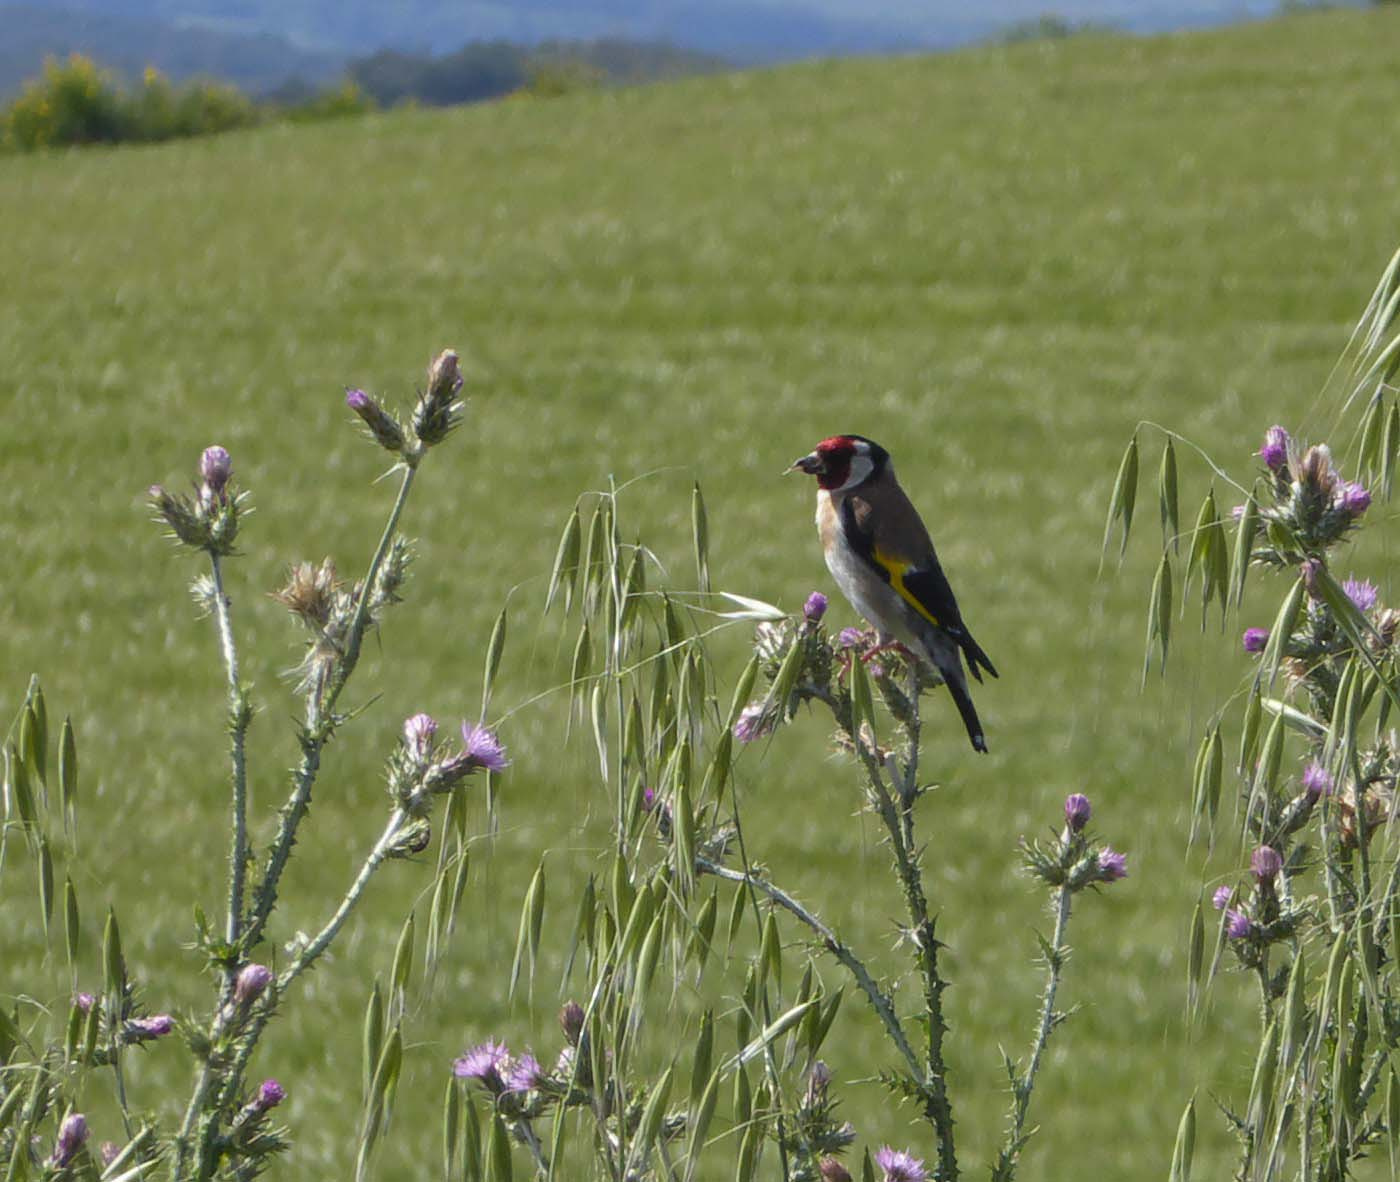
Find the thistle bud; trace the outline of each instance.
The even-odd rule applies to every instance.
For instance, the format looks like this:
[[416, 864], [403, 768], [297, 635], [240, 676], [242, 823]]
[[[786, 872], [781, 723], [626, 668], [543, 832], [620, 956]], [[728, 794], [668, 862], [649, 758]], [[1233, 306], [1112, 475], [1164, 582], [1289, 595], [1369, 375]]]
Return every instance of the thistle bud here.
[[226, 499], [226, 488], [231, 472], [231, 458], [229, 452], [221, 446], [214, 445], [205, 449], [201, 456], [200, 473], [203, 483], [202, 492], [207, 502], [217, 501], [221, 503]]
[[1305, 769], [1301, 779], [1302, 786], [1305, 794], [1310, 800], [1315, 802], [1320, 796], [1330, 793], [1333, 787], [1333, 778], [1324, 766], [1316, 761], [1311, 761]]
[[1286, 462], [1290, 438], [1288, 433], [1282, 426], [1274, 425], [1267, 431], [1262, 445], [1257, 453], [1267, 468], [1276, 473], [1280, 471]]
[[824, 1157], [819, 1164], [819, 1171], [822, 1182], [852, 1182], [852, 1176], [840, 1161], [833, 1157]]
[[69, 1165], [88, 1139], [89, 1131], [85, 1116], [80, 1113], [70, 1113], [62, 1122], [49, 1164], [59, 1169]]
[[566, 1040], [572, 1046], [577, 1046], [582, 1032], [586, 1016], [583, 1007], [575, 1001], [571, 1000], [562, 1007], [558, 1016], [560, 1026]]
[[440, 443], [460, 421], [462, 405], [456, 398], [463, 383], [457, 352], [449, 349], [442, 352], [429, 367], [427, 390], [420, 396], [413, 415], [413, 432], [426, 448]]
[[139, 1043], [166, 1036], [174, 1030], [174, 1019], [168, 1013], [144, 1018], [132, 1019], [125, 1024], [124, 1030], [125, 1040], [131, 1043]]
[[1262, 653], [1267, 645], [1270, 634], [1269, 629], [1254, 627], [1245, 630], [1242, 637], [1242, 645], [1245, 652], [1256, 655]]
[[820, 622], [828, 608], [828, 597], [820, 591], [813, 591], [808, 597], [804, 604], [803, 613], [805, 619], [808, 623], [815, 624]]
[[1297, 476], [1300, 484], [1310, 491], [1315, 492], [1330, 500], [1338, 484], [1338, 478], [1329, 447], [1325, 444], [1318, 444], [1309, 448], [1302, 458], [1298, 466]]
[[1106, 847], [1098, 854], [1098, 880], [1107, 883], [1119, 880], [1127, 876], [1126, 855]]
[[426, 762], [431, 756], [437, 725], [434, 719], [426, 713], [418, 713], [406, 720], [404, 726], [404, 745], [413, 757], [420, 762]]
[[239, 972], [235, 980], [234, 997], [235, 1002], [240, 1005], [249, 1005], [263, 994], [274, 978], [271, 970], [261, 964], [251, 963], [244, 966]]
[[388, 451], [401, 452], [405, 441], [403, 431], [396, 419], [382, 408], [370, 395], [359, 389], [346, 389], [346, 405], [360, 417], [375, 440]]
[[1336, 499], [1337, 507], [1344, 513], [1353, 518], [1360, 517], [1369, 507], [1371, 503], [1371, 494], [1364, 486], [1356, 482], [1344, 482], [1339, 488]]
[[260, 1086], [257, 1098], [254, 1102], [259, 1112], [264, 1112], [281, 1104], [285, 1098], [285, 1091], [278, 1081], [272, 1077], [263, 1081]]
[[1064, 808], [1066, 825], [1072, 833], [1080, 833], [1091, 819], [1092, 812], [1090, 800], [1087, 796], [1079, 793], [1073, 793], [1066, 798]]
[[1257, 882], [1261, 884], [1272, 883], [1273, 879], [1282, 871], [1283, 863], [1280, 854], [1270, 846], [1264, 845], [1257, 848], [1251, 856], [1251, 870]]

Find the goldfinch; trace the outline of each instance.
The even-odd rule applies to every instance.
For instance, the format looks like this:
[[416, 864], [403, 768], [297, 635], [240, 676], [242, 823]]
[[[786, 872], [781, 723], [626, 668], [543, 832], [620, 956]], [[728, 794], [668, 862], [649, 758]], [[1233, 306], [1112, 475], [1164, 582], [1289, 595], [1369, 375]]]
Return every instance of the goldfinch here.
[[976, 751], [987, 752], [983, 729], [970, 696], [962, 662], [980, 683], [982, 669], [996, 678], [998, 672], [968, 630], [922, 520], [897, 481], [887, 450], [859, 435], [837, 435], [824, 440], [790, 467], [815, 476], [818, 484], [816, 521], [828, 568], [844, 595], [864, 618], [877, 629], [882, 646], [898, 642], [931, 663], [946, 684]]

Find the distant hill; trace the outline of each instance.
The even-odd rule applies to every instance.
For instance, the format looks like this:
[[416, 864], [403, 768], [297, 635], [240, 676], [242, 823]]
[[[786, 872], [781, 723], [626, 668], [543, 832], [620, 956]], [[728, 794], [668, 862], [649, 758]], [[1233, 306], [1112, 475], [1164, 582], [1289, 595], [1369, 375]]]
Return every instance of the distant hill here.
[[346, 57], [337, 53], [299, 48], [285, 38], [271, 33], [229, 32], [200, 27], [177, 27], [163, 22], [88, 10], [58, 9], [33, 5], [0, 4], [0, 97], [13, 96], [25, 81], [38, 75], [46, 56], [64, 57], [73, 52], [87, 54], [106, 67], [134, 79], [152, 64], [176, 81], [195, 76], [209, 76], [228, 81], [253, 94], [264, 94], [295, 76], [313, 85], [330, 81], [342, 71]]

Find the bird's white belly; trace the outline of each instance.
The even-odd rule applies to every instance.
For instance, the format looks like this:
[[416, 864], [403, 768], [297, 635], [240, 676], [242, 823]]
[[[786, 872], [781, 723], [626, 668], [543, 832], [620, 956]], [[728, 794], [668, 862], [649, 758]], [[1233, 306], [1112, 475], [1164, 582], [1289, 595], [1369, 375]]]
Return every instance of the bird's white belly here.
[[838, 544], [827, 549], [825, 557], [828, 568], [841, 591], [863, 617], [880, 631], [883, 639], [896, 639], [919, 652], [923, 646], [920, 638], [907, 621], [908, 610], [896, 591], [872, 572], [866, 563], [846, 545]]

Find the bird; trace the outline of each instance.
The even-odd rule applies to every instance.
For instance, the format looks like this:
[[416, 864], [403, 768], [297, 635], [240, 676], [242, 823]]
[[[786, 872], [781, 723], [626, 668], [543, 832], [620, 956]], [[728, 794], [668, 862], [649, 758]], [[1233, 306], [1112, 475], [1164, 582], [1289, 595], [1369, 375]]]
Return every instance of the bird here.
[[945, 683], [976, 752], [988, 752], [983, 728], [971, 697], [963, 663], [979, 683], [983, 671], [997, 678], [997, 670], [968, 629], [923, 521], [896, 478], [889, 451], [866, 437], [849, 434], [828, 437], [787, 469], [815, 476], [818, 483], [816, 521], [828, 569], [850, 604], [878, 631], [880, 647], [903, 646], [932, 665]]

